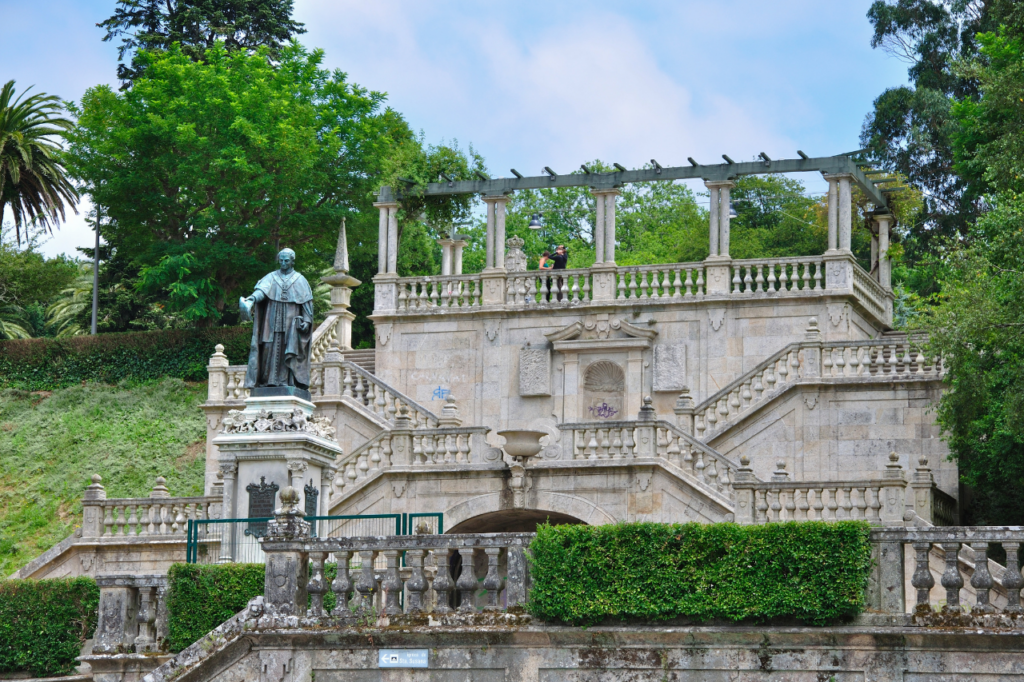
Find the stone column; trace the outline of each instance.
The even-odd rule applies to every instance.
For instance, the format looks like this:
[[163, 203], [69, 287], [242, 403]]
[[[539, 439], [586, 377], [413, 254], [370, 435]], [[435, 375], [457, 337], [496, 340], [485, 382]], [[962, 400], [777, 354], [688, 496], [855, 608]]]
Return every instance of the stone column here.
[[237, 518], [235, 512], [234, 503], [236, 491], [236, 485], [237, 463], [233, 461], [228, 462], [220, 462], [219, 469], [223, 477], [223, 489], [222, 518]]
[[833, 174], [822, 174], [828, 183], [827, 205], [828, 215], [828, 252], [833, 252], [837, 250], [838, 246], [838, 188], [837, 175]]
[[492, 269], [495, 265], [495, 197], [486, 196], [482, 198], [485, 203], [486, 219], [486, 246], [485, 269]]
[[605, 210], [604, 193], [592, 190], [592, 193], [595, 198], [596, 217], [595, 222], [593, 238], [595, 249], [595, 264], [605, 262]]
[[308, 466], [307, 462], [302, 460], [288, 460], [287, 465], [289, 476], [289, 485], [301, 493], [303, 489], [304, 474], [307, 470]]
[[605, 235], [606, 239], [605, 254], [605, 258], [608, 263], [615, 264], [615, 260], [616, 238], [617, 234], [616, 227], [616, 207], [617, 197], [622, 193], [618, 190], [610, 190], [605, 195]]
[[709, 256], [714, 257], [719, 256], [719, 187], [717, 183], [705, 182], [706, 187], [709, 189], [710, 198], [709, 209]]
[[842, 251], [848, 252], [851, 251], [852, 228], [852, 221], [851, 188], [850, 184], [852, 177], [850, 174], [838, 174], [838, 192], [839, 196], [838, 209], [838, 233], [839, 241], [838, 248]]
[[453, 247], [454, 241], [450, 239], [446, 238], [437, 240], [437, 243], [442, 247], [442, 253], [441, 276], [447, 276], [453, 274]]
[[380, 213], [379, 218], [378, 247], [378, 274], [385, 274], [388, 270], [388, 237], [389, 215], [390, 208], [398, 205], [392, 202], [376, 202], [372, 205], [378, 208]]
[[494, 218], [494, 258], [493, 267], [504, 269], [505, 265], [506, 225], [506, 205], [509, 199], [504, 195], [493, 196]]
[[309, 556], [303, 549], [303, 542], [310, 537], [310, 524], [303, 520], [304, 512], [299, 508], [300, 492], [290, 485], [279, 493], [281, 507], [275, 510], [275, 518], [267, 524], [267, 533], [261, 544], [265, 553], [265, 577], [264, 598], [267, 609], [276, 615], [304, 617], [306, 613], [308, 596], [307, 587]]
[[330, 498], [333, 487], [333, 481], [338, 471], [333, 467], [327, 467], [321, 470], [321, 477], [318, 515], [325, 516], [329, 515], [330, 507]]
[[104, 528], [104, 508], [101, 502], [106, 499], [105, 489], [101, 482], [101, 478], [97, 473], [91, 476], [91, 483], [85, 490], [83, 497], [83, 515], [82, 538], [97, 538], [102, 536]]
[[136, 618], [136, 592], [133, 576], [127, 575], [109, 575], [96, 578], [100, 591], [98, 619], [94, 635], [92, 654], [113, 654], [120, 653], [133, 647], [138, 625]]
[[453, 248], [453, 256], [452, 275], [459, 275], [463, 274], [463, 262], [462, 260], [464, 247], [469, 243], [464, 240], [454, 240], [452, 244]]
[[891, 289], [891, 262], [887, 253], [889, 247], [890, 227], [892, 216], [887, 214], [883, 214], [875, 216], [878, 226], [878, 282], [887, 290]]
[[388, 212], [388, 230], [387, 239], [388, 249], [387, 272], [393, 274], [397, 274], [398, 236], [398, 224], [397, 220], [398, 204], [389, 205]]
[[724, 258], [729, 258], [730, 234], [730, 189], [736, 185], [732, 182], [725, 182], [720, 185], [720, 195], [719, 222], [720, 226], [719, 241], [720, 255]]

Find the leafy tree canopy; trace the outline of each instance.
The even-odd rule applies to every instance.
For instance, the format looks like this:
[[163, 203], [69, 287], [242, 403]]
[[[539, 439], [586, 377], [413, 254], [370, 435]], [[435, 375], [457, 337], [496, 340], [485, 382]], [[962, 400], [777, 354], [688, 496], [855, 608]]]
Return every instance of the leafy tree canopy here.
[[229, 50], [253, 51], [260, 47], [267, 47], [271, 56], [276, 57], [293, 37], [306, 32], [302, 24], [291, 19], [294, 0], [118, 0], [114, 15], [96, 25], [106, 30], [104, 42], [120, 38], [118, 76], [127, 86], [141, 76], [147, 63], [138, 55], [141, 50], [168, 50], [177, 43], [184, 54], [195, 60], [203, 59], [206, 50], [219, 41]]
[[[384, 96], [348, 82], [344, 72], [321, 69], [323, 54], [292, 43], [282, 48], [277, 65], [268, 62], [268, 50], [230, 52], [219, 42], [206, 51], [204, 62], [195, 62], [176, 46], [165, 52], [139, 52], [137, 57], [147, 70], [131, 89], [118, 93], [103, 85], [89, 89], [80, 104], [70, 105], [80, 124], [70, 136], [70, 166], [108, 216], [101, 233], [123, 258], [140, 268], [142, 290], [170, 292], [170, 307], [192, 322], [209, 324], [221, 317], [227, 300], [265, 273], [279, 247], [288, 246], [298, 251], [300, 268], [312, 275], [330, 260], [342, 216], [366, 210], [389, 155], [408, 146], [420, 146], [400, 115], [383, 107]], [[353, 220], [356, 243], [367, 242], [371, 226]], [[376, 215], [371, 223], [375, 247]]]

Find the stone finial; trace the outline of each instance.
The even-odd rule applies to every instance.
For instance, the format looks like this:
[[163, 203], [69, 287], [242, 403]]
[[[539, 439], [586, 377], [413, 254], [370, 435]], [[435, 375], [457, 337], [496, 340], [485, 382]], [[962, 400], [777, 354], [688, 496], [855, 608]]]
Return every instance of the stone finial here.
[[653, 406], [651, 397], [646, 395], [643, 399], [643, 404], [639, 411], [638, 416], [638, 421], [657, 421], [657, 414]]
[[152, 489], [149, 496], [151, 498], [163, 499], [172, 497], [171, 496], [168, 489], [166, 486], [166, 480], [163, 476], [158, 476]]
[[779, 460], [776, 465], [776, 470], [772, 473], [771, 480], [774, 482], [789, 481], [789, 474], [786, 470], [786, 465], [783, 460]]
[[346, 273], [350, 270], [347, 246], [346, 219], [343, 216], [341, 223], [338, 239], [333, 267], [335, 273], [341, 274]]
[[83, 495], [83, 500], [102, 500], [106, 499], [106, 494], [105, 489], [101, 482], [102, 480], [101, 476], [97, 474], [93, 474], [91, 477], [91, 484], [87, 486]]
[[229, 360], [224, 352], [225, 348], [222, 344], [216, 344], [214, 353], [211, 357], [209, 363], [209, 367], [226, 368], [230, 365]]
[[394, 428], [397, 430], [405, 430], [413, 428], [413, 421], [409, 413], [409, 409], [407, 405], [403, 403], [401, 403], [398, 408], [398, 413], [395, 419], [395, 424]]
[[740, 456], [740, 465], [737, 469], [734, 481], [737, 482], [754, 482], [757, 480], [750, 465], [752, 460], [745, 454]]
[[676, 414], [684, 413], [689, 410], [691, 411], [694, 407], [694, 403], [689, 389], [684, 387], [677, 398], [674, 410]]
[[453, 396], [449, 394], [445, 400], [445, 404], [442, 409], [442, 414], [438, 421], [440, 426], [445, 427], [449, 426], [454, 427], [460, 426], [462, 422], [460, 415], [458, 406]]
[[805, 340], [812, 342], [819, 342], [823, 339], [818, 324], [817, 318], [812, 316], [808, 321], [808, 325], [805, 331]]
[[275, 510], [275, 516], [297, 516], [302, 517], [306, 513], [298, 507], [300, 500], [299, 490], [291, 486], [286, 486], [280, 491], [279, 495], [281, 506]]
[[889, 461], [883, 474], [883, 478], [888, 479], [903, 479], [903, 471], [901, 466], [899, 463], [899, 455], [893, 450], [888, 457]]
[[928, 466], [929, 462], [928, 458], [922, 454], [918, 461], [918, 465], [913, 474], [913, 480], [915, 484], [931, 486], [934, 481], [931, 468]]

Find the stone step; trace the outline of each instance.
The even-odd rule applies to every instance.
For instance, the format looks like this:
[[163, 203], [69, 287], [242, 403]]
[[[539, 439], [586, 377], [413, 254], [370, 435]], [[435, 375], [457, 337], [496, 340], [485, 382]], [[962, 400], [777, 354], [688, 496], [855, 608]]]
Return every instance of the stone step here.
[[372, 374], [375, 374], [375, 349], [361, 349], [344, 352], [345, 359], [354, 363]]

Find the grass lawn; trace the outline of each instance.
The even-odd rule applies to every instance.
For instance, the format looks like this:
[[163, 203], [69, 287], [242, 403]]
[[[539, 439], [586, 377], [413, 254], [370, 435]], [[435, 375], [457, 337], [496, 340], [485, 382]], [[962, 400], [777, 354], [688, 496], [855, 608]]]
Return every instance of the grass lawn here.
[[172, 496], [202, 494], [205, 452], [205, 418], [198, 406], [205, 400], [206, 384], [189, 384], [174, 378], [150, 383], [112, 386], [92, 384], [48, 392], [0, 391], [0, 579], [11, 573], [69, 535], [81, 522], [81, 496], [92, 474], [101, 474], [109, 498], [147, 496], [157, 476], [165, 476]]

